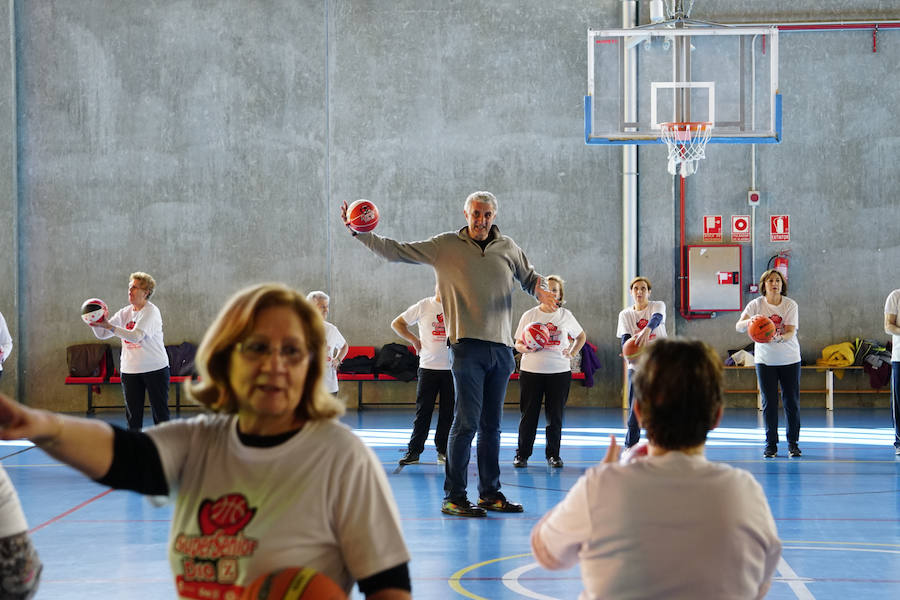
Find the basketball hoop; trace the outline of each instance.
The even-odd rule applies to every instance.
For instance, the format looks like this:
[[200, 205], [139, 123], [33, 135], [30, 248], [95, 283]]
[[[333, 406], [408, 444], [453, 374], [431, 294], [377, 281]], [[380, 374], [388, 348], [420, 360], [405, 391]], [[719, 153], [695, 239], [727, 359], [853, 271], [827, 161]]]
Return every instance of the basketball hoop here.
[[692, 175], [697, 170], [697, 161], [705, 158], [705, 148], [712, 131], [712, 122], [668, 122], [660, 123], [661, 131], [661, 136], [668, 148], [668, 172], [674, 176], [680, 164], [680, 176], [685, 177]]
[[690, 17], [690, 14], [694, 4], [694, 0], [664, 0], [665, 10], [669, 19], [685, 19]]

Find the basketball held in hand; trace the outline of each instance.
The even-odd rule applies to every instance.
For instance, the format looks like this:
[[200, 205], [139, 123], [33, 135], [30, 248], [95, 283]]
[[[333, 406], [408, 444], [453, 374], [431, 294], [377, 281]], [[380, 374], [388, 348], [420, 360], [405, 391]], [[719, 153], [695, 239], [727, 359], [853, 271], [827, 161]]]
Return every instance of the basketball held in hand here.
[[359, 199], [350, 204], [347, 209], [348, 226], [354, 231], [358, 233], [362, 233], [372, 231], [377, 225], [379, 221], [379, 213], [375, 204], [368, 200], [364, 199]]
[[249, 587], [245, 588], [241, 596], [241, 600], [347, 600], [347, 596], [339, 585], [329, 577], [309, 567], [293, 567], [276, 570], [258, 577]]
[[545, 324], [538, 322], [533, 322], [526, 327], [522, 335], [522, 342], [530, 351], [537, 351], [543, 349], [546, 344], [550, 341], [550, 332], [548, 328]]
[[643, 352], [645, 347], [637, 345], [635, 337], [630, 337], [625, 343], [622, 348], [622, 355], [628, 362], [634, 362]]
[[108, 318], [109, 315], [107, 306], [104, 301], [98, 298], [92, 298], [87, 300], [82, 304], [81, 313], [81, 317], [84, 322], [89, 325], [93, 325]]
[[767, 317], [761, 315], [757, 315], [752, 319], [748, 328], [748, 335], [754, 342], [761, 343], [768, 343], [773, 339], [776, 333], [776, 327], [772, 320]]

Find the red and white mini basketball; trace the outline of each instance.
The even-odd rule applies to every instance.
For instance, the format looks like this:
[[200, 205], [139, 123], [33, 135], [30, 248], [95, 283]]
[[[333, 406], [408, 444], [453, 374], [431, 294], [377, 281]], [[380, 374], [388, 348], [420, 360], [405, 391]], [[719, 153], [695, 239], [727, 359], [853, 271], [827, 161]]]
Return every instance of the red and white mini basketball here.
[[526, 327], [522, 334], [522, 341], [526, 347], [533, 351], [541, 350], [550, 340], [550, 332], [548, 328], [545, 324], [538, 322], [533, 322]]
[[105, 319], [108, 319], [109, 314], [107, 306], [101, 299], [95, 298], [87, 299], [82, 305], [81, 316], [84, 322], [89, 325], [92, 325]]
[[349, 227], [356, 232], [360, 233], [372, 231], [377, 225], [379, 220], [379, 215], [377, 207], [371, 201], [364, 199], [359, 199], [350, 204], [347, 210], [347, 215], [349, 222]]

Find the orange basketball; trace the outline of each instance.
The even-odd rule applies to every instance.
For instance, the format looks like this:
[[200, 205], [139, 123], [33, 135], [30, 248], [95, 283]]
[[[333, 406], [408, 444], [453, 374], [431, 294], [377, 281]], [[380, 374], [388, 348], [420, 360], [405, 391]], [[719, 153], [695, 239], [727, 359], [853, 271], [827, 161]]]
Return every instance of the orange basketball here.
[[748, 328], [748, 334], [751, 339], [758, 343], [766, 343], [772, 340], [776, 333], [776, 327], [772, 320], [767, 317], [761, 315], [757, 315], [752, 319]]
[[347, 600], [348, 596], [338, 584], [327, 576], [309, 567], [292, 567], [273, 571], [259, 577], [249, 586], [245, 588], [241, 596], [241, 600]]
[[645, 346], [638, 346], [635, 337], [630, 337], [625, 343], [622, 348], [622, 356], [629, 361], [635, 361], [644, 350]]
[[379, 220], [379, 213], [377, 208], [371, 201], [364, 199], [359, 199], [349, 205], [347, 211], [347, 217], [349, 221], [349, 227], [356, 232], [360, 233], [372, 231], [377, 225]]

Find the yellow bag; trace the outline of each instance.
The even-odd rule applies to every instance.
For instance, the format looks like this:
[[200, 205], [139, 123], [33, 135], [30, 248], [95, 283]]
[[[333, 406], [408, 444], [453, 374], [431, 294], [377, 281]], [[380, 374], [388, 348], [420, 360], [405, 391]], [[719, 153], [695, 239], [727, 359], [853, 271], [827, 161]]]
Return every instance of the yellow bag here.
[[[844, 342], [827, 346], [822, 351], [822, 358], [816, 360], [817, 366], [831, 368], [852, 366], [854, 364], [855, 354], [853, 344], [849, 342]], [[835, 373], [839, 379], [843, 377], [843, 371], [836, 370]]]

